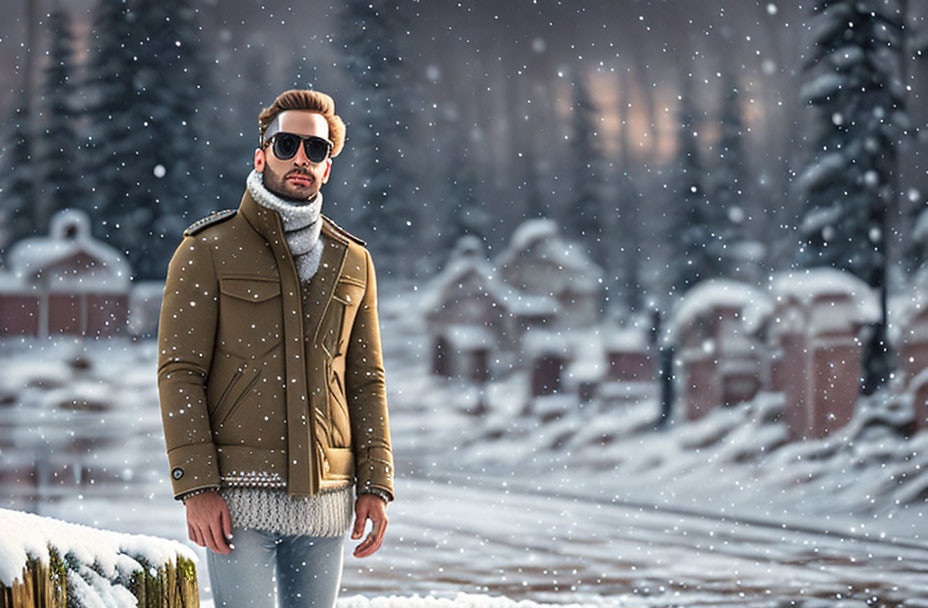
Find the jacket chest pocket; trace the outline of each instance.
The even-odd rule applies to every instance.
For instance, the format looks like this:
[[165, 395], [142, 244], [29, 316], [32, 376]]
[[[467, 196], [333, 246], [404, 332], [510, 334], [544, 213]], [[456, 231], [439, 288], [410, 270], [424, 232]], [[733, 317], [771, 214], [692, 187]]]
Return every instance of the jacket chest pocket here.
[[347, 348], [347, 343], [355, 317], [365, 293], [365, 285], [363, 281], [347, 277], [341, 277], [336, 283], [332, 296], [324, 316], [320, 334], [320, 344], [329, 360], [344, 354]]
[[218, 339], [223, 347], [229, 351], [245, 357], [263, 355], [282, 342], [282, 303], [280, 281], [275, 277], [265, 277], [249, 275], [220, 276], [219, 334]]

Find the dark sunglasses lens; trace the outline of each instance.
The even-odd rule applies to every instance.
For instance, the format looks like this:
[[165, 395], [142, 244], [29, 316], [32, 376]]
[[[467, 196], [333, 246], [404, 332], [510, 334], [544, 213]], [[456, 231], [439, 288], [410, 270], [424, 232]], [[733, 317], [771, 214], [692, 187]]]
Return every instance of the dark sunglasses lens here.
[[280, 134], [275, 138], [273, 150], [276, 156], [283, 160], [290, 159], [295, 155], [300, 144], [300, 139], [297, 137], [290, 134]]
[[307, 146], [306, 151], [308, 157], [312, 162], [317, 163], [325, 159], [328, 154], [328, 144], [320, 138], [315, 138], [315, 137], [305, 141]]

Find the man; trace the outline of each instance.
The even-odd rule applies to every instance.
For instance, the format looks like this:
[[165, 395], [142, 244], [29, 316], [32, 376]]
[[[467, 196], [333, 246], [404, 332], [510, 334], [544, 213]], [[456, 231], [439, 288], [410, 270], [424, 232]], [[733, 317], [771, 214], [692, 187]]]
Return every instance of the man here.
[[329, 180], [332, 160], [343, 148], [346, 130], [330, 96], [317, 91], [292, 90], [282, 94], [259, 115], [259, 143], [240, 207], [211, 214], [189, 226], [168, 267], [158, 335], [158, 383], [173, 492], [186, 506], [189, 538], [207, 550], [207, 562], [215, 606], [268, 606], [276, 595], [281, 607], [334, 606], [342, 570], [342, 552], [354, 504], [353, 539], [360, 539], [368, 519], [372, 521], [371, 533], [353, 550], [356, 557], [368, 557], [380, 548], [387, 522], [386, 504], [394, 499], [394, 476], [378, 317], [375, 269], [364, 242], [340, 228], [321, 213], [322, 185]]

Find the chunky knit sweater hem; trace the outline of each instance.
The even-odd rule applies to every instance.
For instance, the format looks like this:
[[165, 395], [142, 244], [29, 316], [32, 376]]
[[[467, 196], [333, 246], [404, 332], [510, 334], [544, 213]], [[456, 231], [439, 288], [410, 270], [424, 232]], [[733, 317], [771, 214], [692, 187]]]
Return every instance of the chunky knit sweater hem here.
[[339, 488], [325, 489], [313, 497], [290, 496], [286, 489], [242, 487], [220, 487], [219, 492], [228, 505], [232, 527], [262, 530], [285, 535], [299, 535], [328, 537], [345, 535], [350, 527], [353, 511], [354, 485], [350, 484]]

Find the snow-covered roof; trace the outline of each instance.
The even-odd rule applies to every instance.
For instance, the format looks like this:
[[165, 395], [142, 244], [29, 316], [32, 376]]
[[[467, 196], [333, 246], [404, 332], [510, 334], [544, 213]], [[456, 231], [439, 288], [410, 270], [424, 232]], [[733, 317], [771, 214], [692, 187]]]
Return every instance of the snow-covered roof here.
[[876, 321], [880, 316], [880, 307], [876, 295], [867, 283], [849, 272], [826, 267], [821, 267], [797, 271], [785, 271], [772, 275], [770, 283], [770, 291], [779, 300], [783, 298], [794, 298], [804, 306], [809, 306], [816, 297], [826, 294], [847, 294], [854, 304], [855, 320], [864, 323]]
[[442, 336], [447, 339], [453, 349], [458, 350], [471, 350], [483, 347], [492, 348], [496, 346], [496, 340], [495, 336], [487, 327], [468, 324], [452, 324], [442, 329]]
[[688, 291], [675, 306], [667, 327], [665, 340], [675, 342], [681, 329], [689, 325], [697, 317], [715, 308], [724, 306], [738, 309], [741, 313], [742, 323], [749, 334], [773, 309], [773, 305], [768, 296], [762, 292], [746, 284], [728, 279], [710, 279], [701, 282]]
[[448, 286], [461, 282], [471, 272], [479, 278], [480, 283], [491, 297], [501, 303], [505, 303], [505, 295], [508, 290], [507, 286], [496, 279], [492, 268], [485, 258], [482, 245], [478, 239], [471, 235], [466, 235], [459, 240], [455, 248], [455, 253], [449, 260], [445, 268], [429, 281], [424, 290], [420, 303], [422, 314], [428, 314], [441, 308], [444, 304], [444, 299]]
[[559, 332], [536, 329], [530, 329], [522, 336], [521, 341], [522, 350], [529, 356], [539, 356], [549, 354], [559, 354], [569, 359], [574, 351], [569, 340]]
[[534, 257], [549, 260], [571, 273], [573, 279], [572, 284], [576, 289], [591, 292], [599, 289], [599, 279], [603, 274], [602, 269], [584, 253], [578, 244], [562, 238], [558, 233], [557, 223], [547, 218], [534, 218], [524, 222], [516, 228], [509, 244], [494, 260], [494, 267], [498, 269], [517, 264], [525, 257], [527, 251], [531, 250]]
[[605, 349], [612, 351], [642, 351], [648, 348], [648, 331], [640, 328], [626, 327], [628, 328], [616, 328], [606, 332], [603, 336], [602, 341]]
[[499, 282], [499, 295], [511, 313], [518, 316], [541, 315], [556, 315], [560, 309], [556, 299], [548, 295], [532, 295], [507, 284]]
[[0, 282], [0, 286], [8, 289], [27, 286], [31, 278], [39, 272], [82, 252], [94, 261], [80, 272], [72, 275], [63, 274], [53, 277], [52, 288], [74, 290], [129, 289], [131, 271], [127, 261], [116, 249], [92, 237], [89, 219], [85, 211], [77, 209], [65, 209], [58, 212], [51, 218], [50, 233], [49, 237], [31, 237], [20, 240], [11, 247], [8, 259], [9, 271]]

